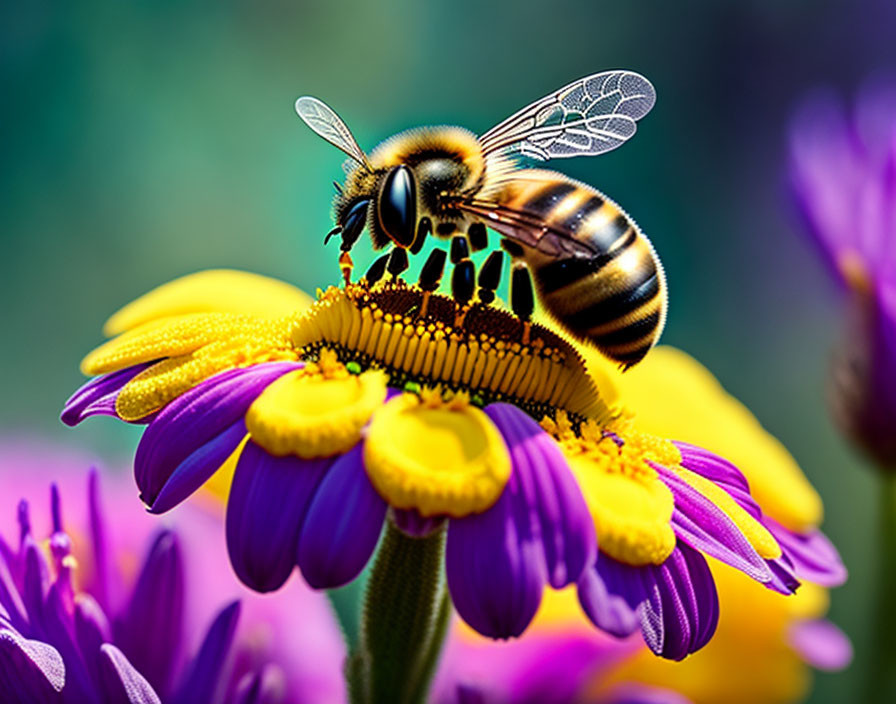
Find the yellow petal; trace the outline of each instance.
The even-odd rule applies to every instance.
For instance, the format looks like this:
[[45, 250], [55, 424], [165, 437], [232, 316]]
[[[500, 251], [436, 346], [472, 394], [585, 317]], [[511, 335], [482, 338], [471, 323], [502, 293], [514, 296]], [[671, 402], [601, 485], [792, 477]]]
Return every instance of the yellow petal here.
[[619, 388], [621, 401], [635, 413], [637, 429], [657, 435], [699, 445], [731, 461], [746, 475], [753, 495], [765, 513], [792, 530], [801, 531], [819, 525], [823, 512], [821, 499], [784, 446], [764, 429], [748, 409], [728, 394], [708, 370], [686, 353], [671, 347], [656, 347], [640, 364], [623, 374], [616, 373], [615, 382]]
[[150, 322], [110, 340], [87, 355], [81, 365], [82, 372], [88, 375], [104, 374], [149, 361], [163, 358], [191, 354], [207, 344], [220, 343], [234, 350], [247, 346], [253, 349], [293, 350], [289, 337], [291, 318], [268, 319], [254, 316], [223, 313], [201, 313], [167, 318]]
[[332, 456], [346, 452], [360, 441], [362, 428], [385, 399], [387, 378], [381, 371], [369, 371], [357, 376], [347, 374], [339, 378], [325, 378], [319, 375], [308, 375], [301, 369], [281, 377], [266, 388], [248, 410], [246, 421], [252, 440], [274, 455], [282, 456], [292, 454], [307, 459]]
[[364, 459], [368, 474], [374, 486], [388, 503], [396, 508], [417, 509], [423, 516], [444, 515], [459, 517], [484, 511], [498, 500], [510, 476], [511, 466], [508, 451], [499, 432], [484, 412], [474, 407], [460, 404], [427, 407], [414, 394], [405, 394], [389, 401], [374, 414], [365, 443]]
[[653, 474], [643, 471], [636, 477], [623, 472], [609, 471], [585, 454], [568, 456], [569, 464], [578, 481], [594, 522], [600, 549], [614, 559], [633, 566], [662, 563], [673, 551], [676, 541], [670, 522], [674, 506], [674, 499], [670, 490]]
[[111, 336], [127, 331], [159, 318], [204, 312], [221, 312], [270, 317], [284, 316], [303, 311], [311, 305], [312, 299], [306, 294], [289, 284], [272, 278], [236, 270], [218, 269], [202, 271], [176, 279], [160, 286], [125, 306], [108, 319], [104, 327], [104, 334]]

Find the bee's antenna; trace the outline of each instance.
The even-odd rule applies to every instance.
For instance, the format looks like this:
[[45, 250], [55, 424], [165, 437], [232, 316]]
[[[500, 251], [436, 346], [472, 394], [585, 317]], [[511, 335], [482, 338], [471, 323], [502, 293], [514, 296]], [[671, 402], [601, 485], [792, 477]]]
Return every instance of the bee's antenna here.
[[337, 192], [341, 195], [343, 194], [343, 189], [341, 185], [336, 181], [333, 181], [333, 184]]
[[324, 240], [325, 247], [331, 238], [331, 237], [342, 232], [342, 225], [337, 226], [327, 233]]

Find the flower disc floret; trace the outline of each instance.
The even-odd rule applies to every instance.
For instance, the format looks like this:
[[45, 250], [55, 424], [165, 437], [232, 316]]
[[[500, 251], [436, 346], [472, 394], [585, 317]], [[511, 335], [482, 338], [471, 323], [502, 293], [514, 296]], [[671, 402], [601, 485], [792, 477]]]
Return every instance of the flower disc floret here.
[[389, 504], [399, 509], [415, 509], [423, 516], [445, 515], [459, 517], [484, 511], [495, 503], [503, 491], [511, 473], [511, 464], [507, 449], [498, 431], [485, 413], [462, 400], [443, 403], [438, 395], [430, 393], [421, 398], [413, 394], [404, 394], [389, 401], [373, 417], [366, 439], [364, 459], [367, 472], [373, 485]]
[[373, 370], [357, 375], [350, 374], [329, 351], [325, 351], [326, 366], [309, 364], [304, 368], [284, 375], [269, 385], [251, 405], [246, 416], [246, 427], [254, 441], [275, 456], [295, 455], [304, 459], [334, 456], [346, 452], [360, 441], [362, 428], [386, 398], [386, 376], [382, 371]]

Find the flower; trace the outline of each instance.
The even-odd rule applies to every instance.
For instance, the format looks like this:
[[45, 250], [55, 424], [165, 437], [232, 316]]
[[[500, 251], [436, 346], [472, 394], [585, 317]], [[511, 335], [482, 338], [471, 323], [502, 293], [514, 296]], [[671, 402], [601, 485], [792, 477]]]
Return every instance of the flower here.
[[851, 655], [851, 644], [833, 624], [822, 618], [827, 602], [824, 590], [807, 584], [792, 598], [782, 599], [731, 568], [714, 561], [711, 568], [723, 603], [737, 606], [723, 610], [715, 637], [705, 648], [679, 663], [657, 658], [635, 638], [616, 640], [594, 631], [583, 622], [573, 593], [568, 590], [548, 595], [523, 639], [502, 643], [487, 640], [458, 623], [452, 630], [434, 687], [434, 704], [454, 704], [465, 701], [458, 692], [484, 704], [572, 704], [583, 701], [605, 704], [788, 704], [802, 701], [809, 691], [812, 667], [833, 672], [848, 665]]
[[594, 701], [609, 704], [619, 702], [694, 702], [700, 704], [781, 703], [801, 701], [809, 688], [808, 664], [824, 670], [841, 669], [851, 658], [850, 641], [832, 624], [822, 618], [827, 607], [827, 591], [818, 585], [835, 586], [847, 575], [835, 551], [816, 528], [822, 513], [821, 501], [790, 454], [738, 401], [728, 395], [708, 370], [682, 351], [659, 346], [638, 366], [622, 376], [601, 364], [594, 371], [605, 377], [604, 389], [611, 381], [618, 395], [632, 410], [640, 427], [658, 435], [679, 437], [735, 459], [766, 511], [761, 520], [772, 526], [782, 545], [797, 546], [793, 569], [805, 582], [794, 596], [785, 600], [718, 560], [708, 560], [721, 603], [733, 606], [722, 609], [718, 628], [710, 644], [681, 663], [663, 662], [632, 638], [612, 641], [585, 628], [570, 590], [546, 599], [523, 641], [499, 645], [483, 640], [462, 626], [454, 628], [436, 684], [437, 702], [455, 702], [457, 687], [478, 691], [486, 702], [497, 703]]
[[[816, 528], [820, 515], [820, 500], [782, 446], [762, 431], [750, 413], [727, 395], [707, 371], [681, 351], [658, 347], [637, 367], [622, 375], [592, 354], [588, 364], [620, 419], [611, 430], [583, 426], [577, 435], [560, 426], [552, 429], [579, 479], [595, 521], [600, 549], [597, 560], [578, 582], [579, 601], [592, 621], [604, 630], [621, 638], [639, 630], [652, 651], [676, 661], [703, 647], [715, 632], [719, 606], [713, 577], [704, 556], [712, 557], [741, 571], [772, 590], [787, 594], [795, 592], [801, 578], [832, 586], [845, 580], [845, 572], [834, 547]], [[753, 482], [721, 454], [734, 459], [762, 481]], [[770, 512], [763, 514], [750, 492], [753, 486], [755, 495]]]
[[896, 89], [893, 85], [873, 84], [861, 94], [851, 115], [847, 115], [837, 99], [829, 95], [815, 95], [803, 104], [793, 120], [790, 139], [790, 180], [793, 194], [809, 232], [833, 274], [848, 296], [848, 314], [843, 337], [835, 355], [829, 387], [833, 413], [842, 430], [883, 468], [896, 471]]
[[[151, 522], [129, 510], [121, 484], [110, 477], [113, 512], [103, 510], [97, 471], [89, 472], [85, 489], [81, 463], [68, 452], [37, 451], [35, 443], [3, 443], [0, 447], [0, 509], [16, 517], [16, 528], [0, 532], [0, 687], [15, 702], [333, 702], [345, 698], [340, 672], [344, 651], [337, 627], [325, 601], [296, 582], [280, 597], [246, 604], [232, 598], [244, 590], [235, 589], [219, 554], [214, 551], [220, 519], [211, 505], [178, 512], [176, 528], [163, 528], [150, 535]], [[32, 517], [32, 504], [23, 499], [13, 511], [13, 497], [46, 493], [50, 476], [59, 477], [49, 490], [51, 510], [47, 540], [43, 540], [43, 511]], [[138, 560], [137, 546], [149, 542], [144, 559]]]
[[[588, 372], [580, 349], [546, 326], [524, 322], [496, 306], [465, 305], [394, 278], [371, 286], [364, 280], [321, 292], [313, 306], [296, 305], [292, 314], [273, 316], [287, 305], [263, 306], [260, 312], [206, 311], [199, 304], [184, 315], [184, 301], [206, 300], [207, 274], [167, 284], [165, 297], [152, 292], [113, 318], [112, 331], [123, 333], [87, 356], [84, 372], [103, 375], [85, 385], [67, 404], [62, 419], [71, 425], [94, 413], [113, 415], [130, 422], [149, 422], [135, 457], [135, 474], [142, 498], [152, 512], [163, 513], [190, 495], [224, 464], [236, 464], [227, 507], [227, 539], [231, 561], [240, 580], [258, 591], [277, 590], [297, 564], [310, 585], [324, 589], [351, 581], [371, 558], [385, 518], [408, 534], [425, 535], [448, 523], [445, 562], [450, 599], [463, 619], [483, 635], [501, 639], [522, 634], [538, 608], [545, 583], [557, 589], [576, 582], [584, 606], [598, 626], [620, 635], [640, 626], [656, 653], [678, 659], [706, 644], [715, 627], [719, 605], [703, 553], [719, 557], [782, 593], [795, 588], [788, 549], [783, 556], [737, 468], [705, 450], [647, 435], [610, 410], [601, 394], [600, 378]], [[253, 300], [252, 287], [267, 282], [242, 273], [239, 287]], [[171, 291], [178, 291], [179, 310], [171, 310]]]

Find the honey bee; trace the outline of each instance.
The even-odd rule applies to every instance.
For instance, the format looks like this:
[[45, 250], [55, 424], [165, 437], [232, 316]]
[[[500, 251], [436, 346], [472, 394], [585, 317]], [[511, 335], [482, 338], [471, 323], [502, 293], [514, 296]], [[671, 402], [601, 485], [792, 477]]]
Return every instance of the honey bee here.
[[[365, 275], [370, 286], [387, 274], [398, 277], [408, 266], [408, 253], [417, 254], [428, 237], [450, 238], [452, 296], [464, 307], [476, 295], [482, 304], [491, 304], [500, 281], [505, 251], [513, 260], [510, 284], [510, 307], [524, 323], [524, 337], [534, 310], [532, 278], [542, 307], [571, 335], [592, 345], [625, 368], [637, 364], [657, 341], [665, 321], [667, 298], [664, 271], [650, 242], [624, 210], [598, 190], [553, 171], [523, 168], [522, 161], [595, 155], [614, 149], [634, 135], [637, 123], [655, 104], [655, 88], [638, 73], [618, 70], [586, 76], [534, 102], [478, 137], [464, 128], [443, 126], [412, 129], [390, 137], [366, 156], [338, 114], [322, 102], [307, 95], [296, 100], [296, 112], [312, 130], [351, 157], [344, 186], [337, 185], [334, 228], [325, 239], [341, 234], [340, 265], [348, 282], [353, 267], [349, 251], [367, 227], [375, 250], [391, 245], [391, 251], [377, 259]], [[427, 294], [438, 287], [446, 261], [446, 252], [436, 247], [422, 267], [419, 284]], [[469, 253], [487, 248], [487, 226], [502, 236], [502, 248], [492, 251], [477, 274]]]

